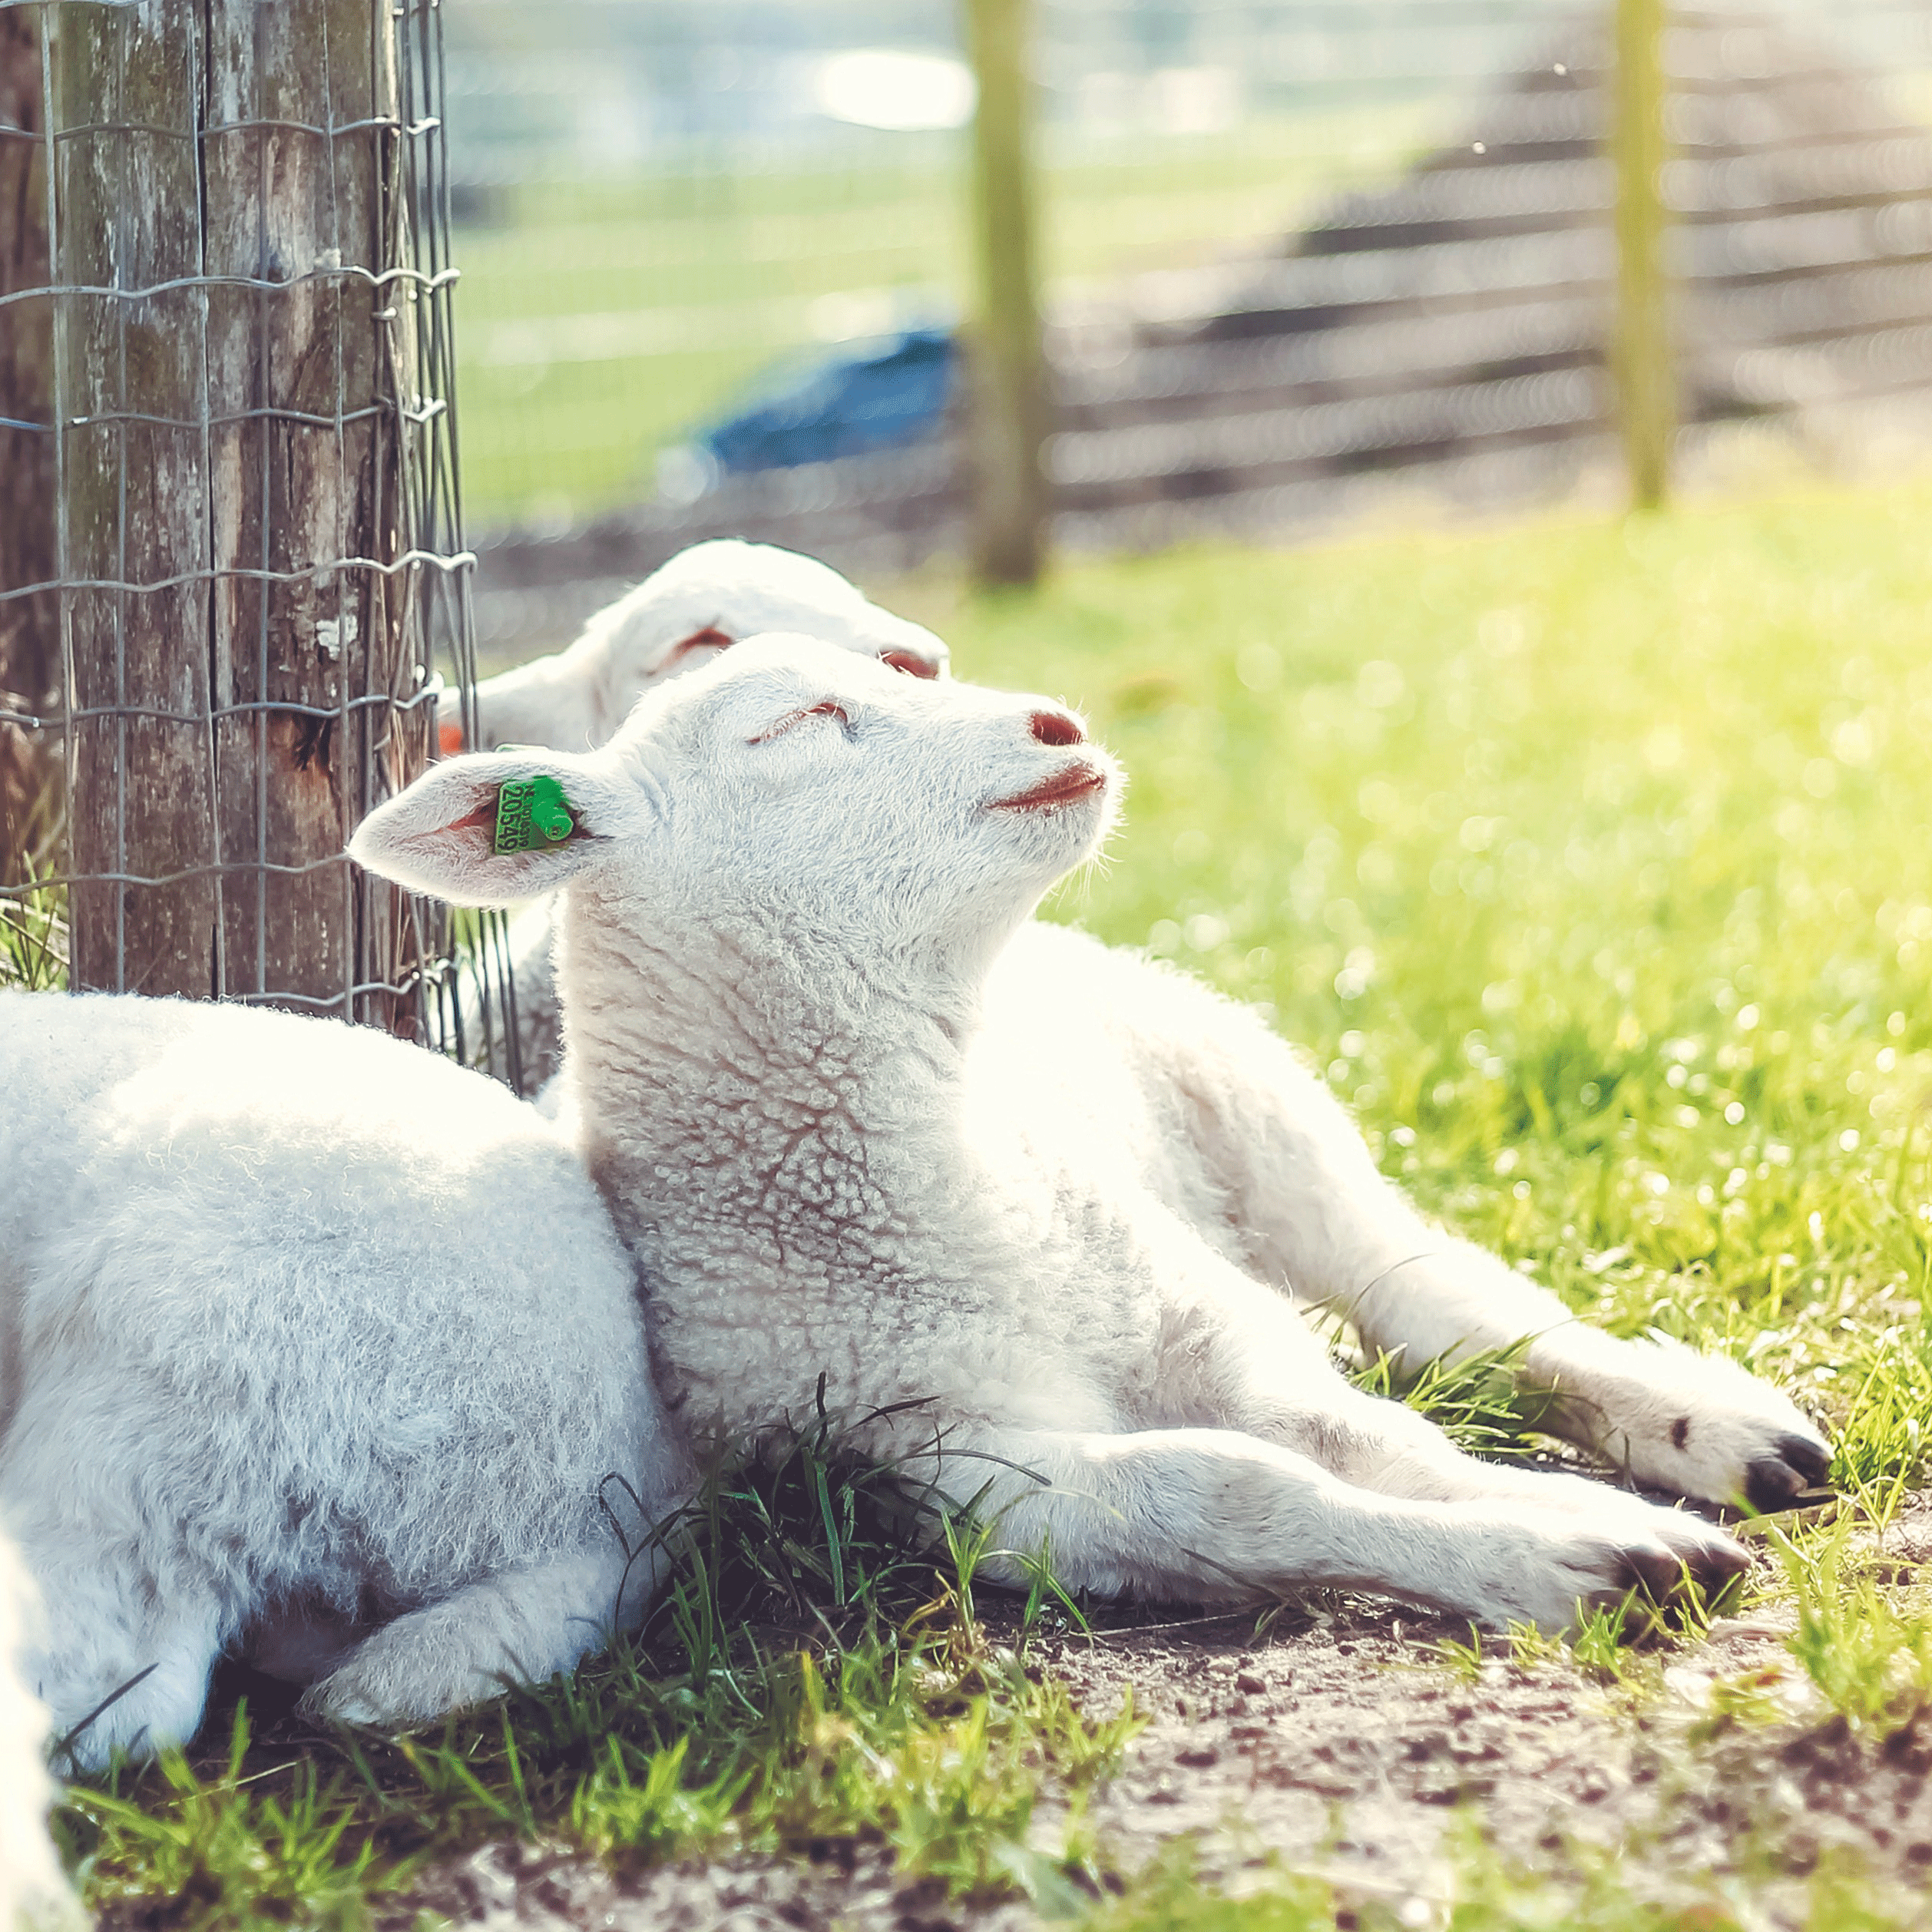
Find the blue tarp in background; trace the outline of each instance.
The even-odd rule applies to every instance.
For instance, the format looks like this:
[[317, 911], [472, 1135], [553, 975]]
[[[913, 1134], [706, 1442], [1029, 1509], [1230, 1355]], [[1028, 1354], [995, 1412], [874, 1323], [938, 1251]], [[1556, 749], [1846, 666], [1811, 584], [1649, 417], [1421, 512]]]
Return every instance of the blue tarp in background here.
[[904, 445], [936, 432], [951, 392], [958, 354], [950, 329], [918, 327], [836, 351], [809, 366], [769, 382], [743, 406], [694, 432], [690, 442], [726, 474], [791, 467]]

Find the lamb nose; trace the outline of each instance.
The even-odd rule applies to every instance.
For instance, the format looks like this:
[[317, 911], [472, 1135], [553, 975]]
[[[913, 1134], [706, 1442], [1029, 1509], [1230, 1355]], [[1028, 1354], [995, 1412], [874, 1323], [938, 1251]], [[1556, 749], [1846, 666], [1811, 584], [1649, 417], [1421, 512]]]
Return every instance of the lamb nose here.
[[1075, 720], [1064, 713], [1041, 711], [1033, 713], [1029, 722], [1032, 736], [1041, 744], [1057, 747], [1075, 745], [1083, 743], [1083, 733]]

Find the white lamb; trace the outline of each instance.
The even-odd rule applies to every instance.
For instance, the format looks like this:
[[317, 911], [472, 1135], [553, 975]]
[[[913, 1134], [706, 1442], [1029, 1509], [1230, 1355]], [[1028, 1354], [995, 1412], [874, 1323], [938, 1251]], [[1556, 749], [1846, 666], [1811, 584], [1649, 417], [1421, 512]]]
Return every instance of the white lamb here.
[[651, 1386], [633, 1269], [580, 1162], [537, 1113], [485, 1077], [377, 1033], [263, 1010], [123, 997], [0, 994], [0, 1508], [47, 1609], [25, 1675], [65, 1733], [83, 1766], [192, 1736], [217, 1656], [234, 1646], [300, 1682], [319, 1713], [358, 1722], [412, 1722], [569, 1666], [610, 1626], [636, 1615], [655, 1577], [648, 1556], [627, 1570], [624, 1545], [675, 1502], [683, 1471]]
[[[1593, 1333], [1497, 1259], [1430, 1227], [1378, 1173], [1341, 1110], [1279, 1040], [1203, 987], [1066, 934], [1034, 933], [1020, 974], [997, 964], [1045, 889], [1097, 849], [1112, 818], [1119, 775], [1073, 716], [1044, 701], [906, 678], [812, 640], [760, 640], [647, 698], [613, 743], [589, 756], [513, 753], [446, 762], [366, 820], [352, 849], [372, 870], [467, 904], [565, 892], [566, 1082], [590, 1162], [649, 1288], [654, 1357], [669, 1398], [693, 1423], [738, 1431], [806, 1411], [818, 1378], [854, 1413], [924, 1403], [865, 1425], [864, 1445], [968, 1494], [988, 1482], [1007, 1543], [1024, 1556], [1045, 1549], [1070, 1585], [1201, 1599], [1315, 1583], [1357, 1584], [1498, 1622], [1565, 1626], [1576, 1603], [1741, 1570], [1738, 1546], [1705, 1521], [1583, 1479], [1515, 1471], [1472, 1461], [1412, 1411], [1355, 1391], [1286, 1298], [1345, 1307], [1369, 1344], [1421, 1358], [1533, 1335], [1529, 1368], [1567, 1392], [1563, 1425], [1652, 1480], [1704, 1497], [1788, 1491], [1824, 1469], [1826, 1447], [1788, 1401], [1729, 1364]], [[498, 856], [481, 830], [501, 786], [544, 771], [560, 779], [577, 829], [554, 849]]]
[[0, 1932], [16, 1932], [17, 1927], [74, 1924], [79, 1917], [66, 1890], [46, 1828], [47, 1812], [55, 1794], [42, 1756], [48, 1730], [47, 1712], [22, 1682], [18, 1664], [37, 1608], [32, 1587], [9, 1540], [0, 1533]]
[[[926, 679], [946, 674], [948, 647], [928, 630], [878, 607], [840, 574], [815, 560], [776, 547], [722, 538], [691, 545], [590, 620], [571, 646], [481, 683], [475, 693], [478, 749], [521, 742], [575, 750], [601, 746], [615, 733], [643, 690], [707, 663], [736, 640], [757, 633], [802, 631]], [[508, 941], [515, 989], [516, 1029], [524, 1089], [534, 1093], [554, 1075], [561, 1060], [558, 1009], [553, 967], [554, 910], [547, 901], [523, 909], [511, 923]], [[465, 748], [462, 727], [452, 720], [441, 727], [446, 754]]]

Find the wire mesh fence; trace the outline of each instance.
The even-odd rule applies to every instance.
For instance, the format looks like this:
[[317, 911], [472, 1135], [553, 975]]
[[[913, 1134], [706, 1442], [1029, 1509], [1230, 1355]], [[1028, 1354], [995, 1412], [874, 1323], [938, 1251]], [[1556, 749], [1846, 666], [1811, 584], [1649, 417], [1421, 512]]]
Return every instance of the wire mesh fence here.
[[1, 905], [15, 975], [98, 988], [266, 1002], [433, 1037], [475, 1058], [508, 1036], [495, 974], [454, 971], [447, 915], [355, 871], [343, 849], [360, 816], [422, 769], [435, 743], [437, 704], [466, 704], [475, 670], [452, 402], [455, 375], [440, 10], [435, 1], [0, 0], [0, 410], [9, 445], [0, 559]]
[[[1329, 521], [1398, 485], [1461, 502], [1547, 495], [1618, 464], [1607, 362], [1614, 302], [1606, 5], [1566, 0], [1226, 0], [1199, 5], [1040, 0], [1037, 12], [1045, 266], [1059, 419], [1049, 455], [1062, 542], [1119, 548], [1220, 529], [1271, 535]], [[822, 422], [827, 389], [845, 391], [845, 438], [877, 399], [850, 371], [892, 346], [947, 339], [964, 304], [963, 79], [951, 6], [558, 4], [538, 25], [505, 0], [458, 0], [451, 15], [465, 283], [465, 435], [482, 558], [478, 615], [485, 657], [510, 657], [550, 641], [680, 543], [724, 530], [772, 537], [876, 571], [958, 546], [961, 505], [956, 412], [929, 403], [910, 433], [835, 460], [812, 460], [802, 442], [758, 468], [719, 460], [720, 432], [761, 416]], [[1744, 420], [1902, 430], [1928, 389], [1932, 12], [1914, 0], [1719, 0], [1674, 10], [1668, 40], [1680, 389], [1691, 444]]]

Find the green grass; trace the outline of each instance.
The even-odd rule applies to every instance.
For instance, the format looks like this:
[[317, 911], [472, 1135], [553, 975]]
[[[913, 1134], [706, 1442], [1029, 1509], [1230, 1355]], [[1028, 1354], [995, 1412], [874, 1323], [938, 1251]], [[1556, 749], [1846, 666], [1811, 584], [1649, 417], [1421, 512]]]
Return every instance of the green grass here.
[[[1932, 1679], [1926, 1599], [1873, 1556], [1871, 1533], [1926, 1476], [1932, 1362], [1926, 1326], [1932, 942], [1931, 483], [1804, 492], [1626, 522], [1559, 518], [1458, 537], [1394, 534], [1294, 554], [1210, 550], [1067, 570], [1036, 596], [971, 600], [941, 577], [881, 588], [948, 636], [964, 674], [1079, 702], [1131, 772], [1126, 829], [1109, 863], [1062, 891], [1050, 911], [1173, 958], [1271, 1014], [1351, 1102], [1384, 1166], [1457, 1227], [1533, 1266], [1579, 1310], [1626, 1334], [1656, 1328], [1728, 1351], [1792, 1384], [1828, 1419], [1857, 1509], [1766, 1533], [1783, 1557], [1771, 1596], [1795, 1622], [1784, 1666], [1719, 1684], [1675, 1746], [1689, 1777], [1706, 1753], [1830, 1721], [1878, 1752], [1919, 1724]], [[1103, 1931], [1371, 1924], [1724, 1929], [1752, 1924], [1758, 1849], [1666, 1911], [1644, 1889], [1668, 1851], [1633, 1844], [1620, 1863], [1566, 1850], [1561, 1873], [1511, 1870], [1473, 1836], [1423, 1920], [1284, 1871], [1260, 1898], [1233, 1898], [1173, 1852], [1136, 1877], [1146, 1848], [1108, 1846], [1084, 1826], [1079, 1798], [1121, 1751], [1134, 1720], [1093, 1723], [988, 1636], [970, 1528], [938, 1560], [919, 1552], [917, 1507], [840, 1455], [832, 1421], [799, 1435], [774, 1471], [726, 1471], [687, 1529], [680, 1586], [643, 1638], [561, 1682], [403, 1742], [266, 1730], [231, 1766], [226, 1745], [76, 1795], [68, 1826], [96, 1902], [170, 1897], [163, 1923], [211, 1927], [356, 1917], [359, 1899], [440, 1851], [508, 1834], [577, 1842], [617, 1861], [864, 1838], [968, 1897], [1019, 1890]], [[1410, 1390], [1474, 1447], [1520, 1453], [1536, 1417], [1493, 1362]], [[1630, 1650], [1611, 1613], [1564, 1649], [1519, 1645], [1516, 1668], [1583, 1666], [1635, 1708], [1665, 1699], [1663, 1649]], [[1856, 1871], [1823, 1864], [1811, 1881], [1818, 1927], [1907, 1924]], [[1041, 1793], [1073, 1795], [1043, 1846]], [[1070, 1619], [1043, 1586], [1031, 1609], [1061, 1629]], [[1484, 1659], [1421, 1656], [1480, 1677]]]
[[52, 858], [24, 855], [26, 888], [16, 895], [0, 898], [0, 987], [9, 986], [27, 991], [62, 990], [65, 987], [68, 958], [68, 931], [65, 888], [37, 882], [52, 875]]
[[[1191, 1847], [1177, 1844], [1156, 1857], [1120, 1895], [1099, 1904], [1081, 1922], [1080, 1932], [1335, 1932], [1338, 1926], [1359, 1932], [1751, 1932], [1772, 1923], [1809, 1932], [1890, 1932], [1921, 1922], [1914, 1901], [1883, 1899], [1857, 1871], [1827, 1860], [1812, 1877], [1798, 1917], [1768, 1919], [1723, 1875], [1677, 1869], [1680, 1847], [1635, 1843], [1612, 1851], [1573, 1846], [1562, 1883], [1500, 1858], [1469, 1819], [1451, 1838], [1440, 1885], [1421, 1895], [1393, 1887], [1381, 1892], [1265, 1864], [1235, 1887], [1202, 1881]], [[1652, 1881], [1669, 1874], [1669, 1883], [1647, 1884], [1630, 1867], [1648, 1861]]]
[[1860, 1735], [1883, 1745], [1932, 1712], [1932, 1623], [1926, 1590], [1916, 1586], [1900, 1590], [1888, 1567], [1884, 1581], [1871, 1573], [1848, 1547], [1851, 1520], [1848, 1516], [1811, 1538], [1774, 1533], [1795, 1601], [1798, 1623], [1786, 1646], [1827, 1707]]
[[[497, 224], [461, 233], [460, 391], [467, 511], [479, 529], [518, 518], [580, 518], [653, 492], [654, 455], [779, 359], [822, 349], [826, 339], [955, 314], [966, 284], [964, 147], [950, 137], [882, 141], [876, 163], [770, 174], [646, 175], [616, 183], [531, 182], [508, 194]], [[1045, 165], [1042, 272], [1058, 286], [1145, 267], [1210, 259], [1235, 246], [1289, 232], [1324, 191], [1392, 172], [1424, 137], [1434, 111], [1412, 105], [1309, 114], [1225, 136], [1163, 143], [1153, 159], [1138, 143], [1111, 157]]]
[[1037, 1684], [990, 1656], [944, 1668], [934, 1648], [878, 1638], [842, 1650], [829, 1668], [803, 1648], [702, 1676], [672, 1672], [626, 1645], [565, 1684], [512, 1695], [484, 1722], [453, 1722], [432, 1736], [255, 1746], [244, 1712], [231, 1719], [227, 1751], [218, 1762], [170, 1754], [154, 1767], [72, 1791], [62, 1822], [97, 1908], [159, 1898], [183, 1926], [242, 1927], [355, 1913], [363, 1901], [402, 1888], [436, 1855], [502, 1838], [561, 1840], [615, 1860], [647, 1863], [700, 1851], [799, 1851], [841, 1840], [884, 1843], [905, 1870], [938, 1876], [954, 1895], [1062, 1894], [1085, 1876], [1093, 1855], [1076, 1829], [1063, 1830], [1060, 1847], [1042, 1848], [1031, 1830], [1044, 1768], [1077, 1791], [1113, 1765], [1133, 1721], [1089, 1725], [1054, 1683]]

